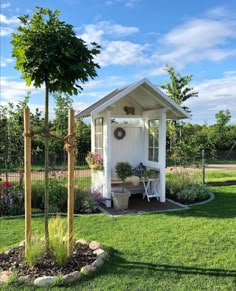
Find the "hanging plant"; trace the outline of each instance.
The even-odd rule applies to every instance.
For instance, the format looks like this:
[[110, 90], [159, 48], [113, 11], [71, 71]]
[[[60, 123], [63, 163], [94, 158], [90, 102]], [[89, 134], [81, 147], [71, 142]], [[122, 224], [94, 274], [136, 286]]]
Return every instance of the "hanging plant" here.
[[103, 159], [101, 155], [102, 154], [89, 152], [85, 159], [86, 159], [86, 161], [91, 169], [99, 170], [103, 170]]

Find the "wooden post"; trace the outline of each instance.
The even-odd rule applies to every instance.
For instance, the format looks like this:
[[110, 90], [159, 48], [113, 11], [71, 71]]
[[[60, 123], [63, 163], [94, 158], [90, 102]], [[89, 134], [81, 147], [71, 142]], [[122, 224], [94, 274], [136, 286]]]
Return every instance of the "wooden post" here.
[[67, 209], [68, 215], [67, 220], [68, 226], [68, 256], [72, 255], [73, 249], [73, 227], [74, 205], [74, 164], [75, 148], [74, 127], [74, 110], [70, 109], [68, 112], [68, 136], [67, 147], [66, 147], [68, 154], [68, 211]]
[[202, 184], [205, 185], [205, 152], [203, 148], [202, 153]]
[[27, 106], [24, 110], [24, 158], [25, 190], [25, 255], [26, 253], [28, 248], [31, 242], [31, 150], [30, 119], [30, 111], [28, 107]]

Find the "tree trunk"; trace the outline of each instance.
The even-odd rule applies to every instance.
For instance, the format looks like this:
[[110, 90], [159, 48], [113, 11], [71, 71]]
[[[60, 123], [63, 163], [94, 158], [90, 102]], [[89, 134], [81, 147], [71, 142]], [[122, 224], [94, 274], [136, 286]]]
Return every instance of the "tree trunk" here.
[[49, 131], [49, 115], [48, 111], [49, 103], [49, 92], [47, 84], [46, 83], [45, 94], [45, 129], [44, 127], [45, 135], [45, 188], [44, 207], [45, 227], [45, 241], [47, 251], [49, 248], [49, 240], [48, 221], [48, 214], [49, 198], [49, 194], [48, 190], [49, 186], [49, 139], [48, 141], [49, 135], [48, 137]]

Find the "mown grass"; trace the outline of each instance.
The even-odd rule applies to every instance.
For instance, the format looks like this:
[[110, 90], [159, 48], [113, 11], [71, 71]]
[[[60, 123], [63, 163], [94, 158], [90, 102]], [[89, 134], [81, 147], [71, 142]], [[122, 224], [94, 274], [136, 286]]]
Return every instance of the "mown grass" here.
[[[95, 277], [91, 276], [82, 279], [78, 284], [71, 286], [69, 290], [235, 290], [236, 284], [236, 186], [229, 186], [225, 187], [215, 187], [211, 189], [215, 192], [216, 199], [209, 203], [201, 206], [195, 206], [191, 210], [140, 215], [130, 215], [119, 217], [110, 217], [103, 214], [78, 216], [74, 218], [75, 228], [75, 237], [101, 241], [110, 251], [111, 256], [109, 262], [97, 272]], [[19, 243], [24, 238], [24, 218], [15, 219], [0, 219], [1, 234], [0, 243], [0, 249], [5, 250]], [[43, 218], [33, 218], [33, 232], [43, 229]], [[62, 288], [52, 288], [52, 290], [66, 290]]]
[[223, 182], [236, 181], [236, 171], [224, 171], [226, 172], [218, 171], [207, 171], [206, 174], [206, 182]]

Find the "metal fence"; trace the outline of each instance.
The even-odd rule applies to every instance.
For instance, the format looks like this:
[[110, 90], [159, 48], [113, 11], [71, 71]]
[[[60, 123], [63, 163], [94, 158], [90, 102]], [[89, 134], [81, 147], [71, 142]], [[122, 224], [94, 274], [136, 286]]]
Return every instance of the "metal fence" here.
[[[24, 174], [24, 168], [21, 162], [14, 162], [19, 160], [12, 158], [10, 163], [6, 163], [0, 160], [0, 179], [3, 181], [7, 181], [17, 186], [23, 186]], [[88, 166], [85, 160], [86, 154], [79, 154], [76, 156], [74, 178], [76, 187], [90, 192], [91, 186], [91, 171]], [[60, 181], [66, 185], [67, 181], [67, 154], [59, 157], [57, 156], [50, 156], [49, 165], [49, 176], [50, 180], [56, 180]], [[43, 184], [45, 179], [44, 164], [44, 157], [42, 152], [36, 155], [32, 154], [32, 171], [31, 173], [32, 185], [39, 184]]]

